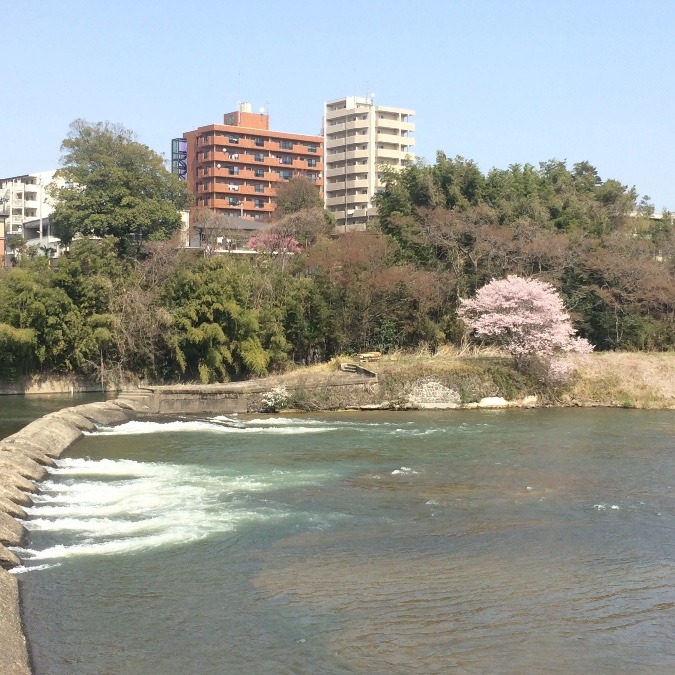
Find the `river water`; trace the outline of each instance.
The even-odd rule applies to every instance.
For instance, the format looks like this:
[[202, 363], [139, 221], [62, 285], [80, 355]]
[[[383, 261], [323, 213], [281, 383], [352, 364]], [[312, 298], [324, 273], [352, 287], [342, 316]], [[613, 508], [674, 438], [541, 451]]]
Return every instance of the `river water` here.
[[56, 674], [351, 673], [668, 673], [675, 671], [675, 413], [666, 411], [594, 410], [507, 410], [214, 418], [132, 422], [86, 436], [59, 462], [30, 511], [30, 541], [21, 552], [26, 567], [19, 568], [26, 624], [36, 675]]
[[0, 440], [14, 433], [32, 421], [49, 413], [62, 408], [93, 402], [105, 400], [105, 393], [85, 393], [72, 395], [60, 394], [30, 395], [0, 395]]

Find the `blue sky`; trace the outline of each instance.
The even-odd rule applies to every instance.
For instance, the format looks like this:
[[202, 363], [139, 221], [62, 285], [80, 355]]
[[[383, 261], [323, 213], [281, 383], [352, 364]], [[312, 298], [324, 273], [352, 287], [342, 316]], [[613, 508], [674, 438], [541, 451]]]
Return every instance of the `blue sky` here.
[[347, 95], [374, 93], [379, 104], [415, 108], [417, 154], [433, 164], [437, 150], [475, 160], [483, 171], [552, 159], [592, 162], [603, 179], [614, 178], [652, 197], [655, 207], [675, 209], [675, 46], [675, 3], [670, 0], [407, 0], [343, 0], [334, 4], [317, 0], [258, 0], [254, 2], [147, 0], [37, 0], [4, 4], [0, 17], [0, 44], [3, 54], [0, 177], [56, 168], [60, 144], [72, 120], [112, 121], [133, 130], [140, 141], [168, 157], [171, 138], [199, 126], [218, 122], [242, 100], [268, 110], [273, 129], [319, 134], [324, 101]]

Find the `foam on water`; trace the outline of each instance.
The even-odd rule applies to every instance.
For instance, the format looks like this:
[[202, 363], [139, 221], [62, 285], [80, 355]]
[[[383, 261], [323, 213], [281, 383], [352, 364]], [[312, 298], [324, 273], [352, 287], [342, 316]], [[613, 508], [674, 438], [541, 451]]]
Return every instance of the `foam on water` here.
[[[332, 429], [336, 428], [334, 420], [330, 422], [326, 420], [291, 417], [283, 417], [272, 416], [264, 418], [255, 418], [241, 423], [245, 426], [256, 427], [303, 426], [301, 427], [314, 426], [328, 428]], [[377, 427], [383, 429], [390, 427], [397, 427], [413, 425], [413, 421], [381, 422], [383, 421], [373, 422], [342, 420], [338, 421], [339, 429], [348, 428], [357, 430]]]
[[[103, 426], [92, 432], [84, 432], [88, 435], [102, 435], [111, 436], [182, 432], [210, 432], [216, 434], [309, 434], [331, 432], [346, 428], [356, 431], [367, 431], [373, 428], [387, 429], [391, 426], [394, 433], [418, 435], [418, 431], [402, 429], [413, 422], [365, 422], [341, 421], [337, 424], [326, 420], [291, 417], [270, 417], [242, 420], [220, 415], [204, 419], [181, 419], [168, 422], [144, 421], [132, 421], [113, 427]], [[436, 433], [439, 429], [432, 429], [422, 433]]]
[[[322, 528], [343, 514], [319, 516], [295, 512], [276, 499], [283, 489], [329, 483], [337, 479], [336, 469], [264, 469], [259, 472], [247, 472], [220, 465], [216, 468], [207, 465], [103, 459], [60, 459], [27, 511], [26, 527], [41, 544], [21, 554], [25, 561], [59, 560], [82, 556], [130, 554], [162, 547], [183, 545], [217, 534], [229, 533], [253, 524], [292, 517], [301, 519], [307, 526]], [[386, 434], [419, 434], [407, 421], [388, 422], [336, 421], [298, 417], [261, 417], [245, 420], [215, 416], [207, 419], [180, 419], [169, 422], [133, 421], [114, 427], [104, 427], [90, 435], [121, 436], [183, 432], [218, 434], [252, 434], [275, 435], [325, 433], [347, 428], [356, 433], [378, 428]], [[413, 476], [417, 471], [404, 465], [392, 471], [392, 475]]]
[[301, 515], [257, 495], [284, 487], [316, 484], [332, 477], [328, 472], [272, 469], [268, 473], [228, 475], [225, 468], [214, 470], [198, 466], [121, 460], [63, 459], [51, 470], [52, 478], [42, 483], [41, 492], [35, 495], [34, 505], [25, 509], [30, 517], [23, 522], [28, 530], [46, 538], [45, 547], [38, 550], [21, 549], [20, 554], [25, 561], [51, 560], [81, 556], [127, 554], [160, 547], [182, 545], [218, 534], [234, 531], [243, 526]]
[[156, 463], [147, 463], [131, 460], [114, 460], [102, 459], [94, 462], [87, 459], [66, 459], [59, 463], [57, 467], [52, 468], [50, 473], [57, 475], [127, 477], [153, 477], [167, 474], [167, 465]]
[[300, 425], [309, 426], [320, 426], [324, 427], [328, 424], [326, 421], [314, 419], [304, 419], [288, 417], [275, 417], [271, 416], [266, 418], [256, 418], [246, 421], [245, 425], [249, 427], [266, 427], [270, 426], [274, 427], [285, 426], [296, 426]]
[[225, 432], [236, 429], [216, 422], [205, 420], [176, 420], [169, 422], [137, 421], [130, 421], [114, 427], [101, 426], [95, 431], [83, 433], [90, 435], [134, 435], [164, 433], [187, 432], [202, 432], [206, 431], [215, 432]]
[[409, 476], [412, 475], [416, 475], [420, 472], [414, 470], [410, 467], [403, 466], [399, 469], [396, 469], [391, 472], [392, 475], [405, 475]]
[[446, 433], [449, 431], [447, 428], [439, 427], [440, 428], [435, 428], [423, 430], [410, 429], [396, 428], [392, 433], [398, 436], [427, 436], [442, 433]]
[[21, 565], [16, 567], [9, 570], [8, 571], [13, 574], [23, 574], [27, 572], [38, 571], [52, 568], [53, 567], [58, 567], [61, 563], [51, 564], [47, 563], [31, 566], [27, 566]]
[[254, 420], [244, 423], [239, 422], [223, 424], [221, 419], [213, 418], [209, 420], [178, 420], [170, 422], [132, 421], [113, 427], [100, 427], [95, 431], [85, 433], [89, 435], [102, 435], [111, 436], [185, 432], [208, 432], [218, 434], [244, 434], [248, 433], [265, 434], [304, 434], [337, 431], [338, 427], [323, 422], [305, 421], [294, 419], [269, 418], [276, 421], [262, 420]]

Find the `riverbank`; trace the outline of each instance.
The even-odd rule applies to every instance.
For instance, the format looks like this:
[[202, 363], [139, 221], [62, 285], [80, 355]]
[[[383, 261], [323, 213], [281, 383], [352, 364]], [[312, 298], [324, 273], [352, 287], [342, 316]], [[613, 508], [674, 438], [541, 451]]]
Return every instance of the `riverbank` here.
[[326, 386], [345, 359], [335, 359], [329, 363], [295, 370], [266, 380], [270, 387], [285, 387], [288, 391], [287, 407], [310, 411], [363, 408], [406, 409], [494, 407], [617, 407], [643, 409], [675, 409], [675, 352], [659, 353], [627, 353], [607, 352], [569, 357], [575, 371], [565, 387], [546, 387], [535, 379], [517, 371], [511, 358], [490, 351], [471, 354], [460, 354], [450, 349], [442, 349], [436, 354], [394, 354], [363, 364], [376, 375], [377, 383], [359, 390]]
[[[603, 352], [569, 358], [576, 371], [567, 387], [550, 388], [516, 370], [511, 358], [490, 350], [473, 353], [459, 353], [452, 348], [441, 348], [436, 354], [420, 353], [415, 354], [393, 353], [376, 360], [362, 363], [356, 358], [345, 356], [315, 366], [294, 368], [285, 373], [256, 380], [218, 385], [181, 384], [173, 386], [147, 387], [152, 390], [203, 391], [215, 390], [248, 392], [248, 410], [259, 411], [265, 392], [281, 387], [288, 391], [287, 406], [306, 411], [349, 409], [365, 407], [401, 409], [475, 407], [484, 399], [502, 399], [513, 407], [528, 406], [622, 407], [644, 409], [675, 409], [675, 353]], [[52, 395], [102, 391], [100, 383], [62, 378], [39, 377], [13, 383], [0, 383], [0, 395]], [[350, 362], [365, 366], [375, 377], [369, 382], [349, 382], [349, 374], [339, 369]], [[139, 383], [110, 381], [105, 388], [106, 395], [113, 397], [123, 391], [134, 391]]]

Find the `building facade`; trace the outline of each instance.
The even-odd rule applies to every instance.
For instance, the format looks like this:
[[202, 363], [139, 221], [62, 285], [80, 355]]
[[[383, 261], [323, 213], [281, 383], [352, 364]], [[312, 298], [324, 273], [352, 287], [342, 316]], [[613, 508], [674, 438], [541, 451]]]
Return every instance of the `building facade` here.
[[269, 116], [263, 112], [253, 113], [249, 104], [243, 102], [236, 112], [224, 114], [224, 124], [213, 124], [184, 133], [182, 144], [175, 138], [172, 155], [172, 169], [178, 173], [183, 173], [194, 196], [196, 207], [206, 207], [222, 214], [269, 222], [276, 207], [276, 191], [278, 186], [296, 176], [305, 176], [322, 191], [323, 183], [323, 137], [273, 131], [269, 129]]
[[54, 178], [55, 171], [47, 171], [0, 179], [0, 222], [4, 231], [2, 245], [3, 253], [11, 254], [10, 247], [7, 242], [14, 237], [22, 238], [29, 246], [41, 246], [52, 255], [57, 255], [59, 240], [51, 236], [51, 231], [49, 217], [55, 207], [46, 189], [53, 183], [62, 184], [62, 180]]
[[3, 213], [0, 212], [0, 267], [6, 265], [6, 255], [5, 232], [5, 223], [6, 219]]
[[332, 213], [338, 226], [346, 231], [353, 229], [365, 229], [367, 223], [377, 212], [375, 197], [382, 186], [382, 171], [388, 167], [399, 170], [414, 160], [414, 138], [415, 124], [409, 120], [415, 115], [415, 110], [385, 106], [376, 106], [373, 98], [351, 96], [327, 102], [324, 107], [323, 130], [325, 153], [325, 165], [324, 190], [326, 209]]

